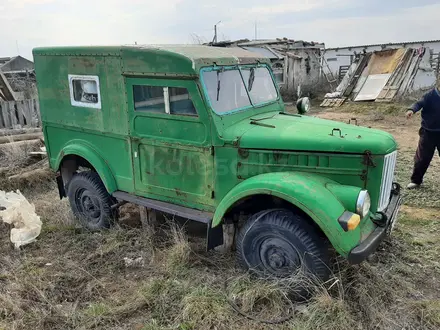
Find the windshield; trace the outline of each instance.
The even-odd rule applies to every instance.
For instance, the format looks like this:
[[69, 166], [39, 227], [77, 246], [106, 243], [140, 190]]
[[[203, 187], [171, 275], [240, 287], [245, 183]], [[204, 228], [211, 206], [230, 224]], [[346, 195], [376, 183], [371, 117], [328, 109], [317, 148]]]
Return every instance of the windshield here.
[[214, 111], [219, 114], [223, 114], [244, 108], [274, 101], [277, 99], [277, 91], [270, 73], [266, 67], [241, 67], [240, 70], [236, 67], [232, 68], [226, 68], [222, 67], [211, 71], [202, 71], [202, 77], [210, 103]]
[[272, 78], [268, 69], [263, 67], [257, 68], [242, 68], [241, 70], [244, 81], [249, 92], [250, 97], [253, 104], [259, 104], [269, 102], [277, 99], [277, 91], [273, 82]]

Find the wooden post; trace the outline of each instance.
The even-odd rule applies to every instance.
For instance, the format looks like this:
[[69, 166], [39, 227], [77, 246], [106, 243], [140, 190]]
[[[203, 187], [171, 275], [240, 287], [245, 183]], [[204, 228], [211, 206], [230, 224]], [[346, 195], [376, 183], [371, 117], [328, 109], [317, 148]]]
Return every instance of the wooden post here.
[[18, 119], [18, 123], [23, 127], [24, 127], [26, 122], [24, 114], [25, 111], [24, 106], [24, 101], [21, 100], [16, 102], [17, 111]]
[[139, 206], [140, 216], [141, 223], [143, 228], [152, 232], [153, 234], [155, 231], [157, 226], [157, 222], [156, 211], [145, 207], [143, 206]]
[[32, 115], [31, 100], [26, 100], [24, 101], [23, 102], [23, 108], [24, 112], [23, 113], [26, 119], [26, 126], [28, 127], [32, 127], [32, 122], [33, 120]]
[[227, 253], [231, 251], [235, 248], [235, 240], [236, 228], [235, 224], [223, 224], [223, 241], [224, 241], [223, 245], [216, 247], [215, 250], [221, 253]]
[[12, 128], [16, 128], [16, 127], [19, 123], [17, 119], [17, 116], [15, 106], [16, 103], [12, 101], [10, 101], [8, 102], [9, 106], [9, 113], [11, 121]]
[[0, 128], [6, 128], [6, 124], [4, 118], [3, 120], [2, 104], [0, 101]]
[[7, 101], [13, 101], [15, 100], [15, 96], [14, 92], [11, 87], [6, 77], [5, 76], [1, 70], [0, 72], [0, 87], [3, 87], [3, 93], [6, 98]]
[[2, 102], [2, 114], [5, 126], [5, 128], [12, 128], [12, 124], [10, 119], [9, 108], [9, 103], [7, 102]]
[[37, 118], [37, 123], [36, 127], [42, 127], [42, 122], [41, 115], [40, 111], [39, 102], [37, 99], [33, 99], [32, 102], [34, 111], [35, 111]]

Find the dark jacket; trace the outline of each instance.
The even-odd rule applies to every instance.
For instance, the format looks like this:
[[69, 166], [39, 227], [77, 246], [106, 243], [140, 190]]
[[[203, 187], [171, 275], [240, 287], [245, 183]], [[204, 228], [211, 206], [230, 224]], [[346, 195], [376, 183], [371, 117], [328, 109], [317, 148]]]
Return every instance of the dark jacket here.
[[422, 115], [422, 126], [425, 130], [432, 131], [440, 131], [440, 92], [436, 87], [432, 90], [424, 95], [422, 99], [416, 103], [410, 109], [415, 113], [422, 110], [421, 117]]

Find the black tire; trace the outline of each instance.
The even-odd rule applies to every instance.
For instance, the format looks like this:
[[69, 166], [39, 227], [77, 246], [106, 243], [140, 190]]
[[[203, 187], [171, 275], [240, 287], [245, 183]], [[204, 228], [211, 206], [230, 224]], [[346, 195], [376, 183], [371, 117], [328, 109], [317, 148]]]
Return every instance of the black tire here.
[[110, 228], [116, 219], [117, 213], [112, 211], [111, 207], [115, 202], [106, 189], [99, 176], [96, 172], [88, 171], [75, 174], [68, 185], [67, 194], [73, 213], [83, 227], [92, 231], [97, 231], [103, 229]]
[[302, 217], [288, 210], [279, 209], [261, 211], [251, 217], [240, 230], [237, 240], [237, 257], [241, 266], [260, 275], [279, 277], [289, 277], [301, 270], [312, 280], [326, 281], [330, 273], [328, 244], [326, 238], [321, 237], [318, 231]]

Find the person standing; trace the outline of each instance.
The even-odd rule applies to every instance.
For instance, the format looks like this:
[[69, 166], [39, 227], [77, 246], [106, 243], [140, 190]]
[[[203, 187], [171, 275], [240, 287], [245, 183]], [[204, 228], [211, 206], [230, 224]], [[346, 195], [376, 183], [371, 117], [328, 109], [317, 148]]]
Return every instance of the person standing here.
[[422, 122], [419, 132], [419, 142], [414, 161], [414, 168], [410, 184], [406, 187], [409, 189], [415, 189], [420, 187], [423, 182], [423, 178], [430, 164], [436, 150], [440, 153], [440, 80], [434, 89], [424, 95], [421, 100], [415, 103], [406, 114], [407, 119], [411, 119], [416, 112], [421, 111]]

